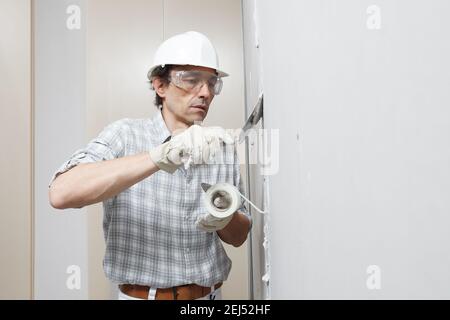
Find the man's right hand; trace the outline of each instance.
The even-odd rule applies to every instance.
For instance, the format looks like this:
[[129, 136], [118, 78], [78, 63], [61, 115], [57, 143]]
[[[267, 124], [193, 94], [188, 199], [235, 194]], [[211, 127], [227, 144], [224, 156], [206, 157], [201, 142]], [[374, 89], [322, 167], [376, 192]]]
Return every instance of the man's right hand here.
[[207, 162], [217, 154], [221, 147], [222, 143], [230, 144], [234, 143], [234, 138], [221, 127], [204, 127], [197, 125], [193, 125], [180, 133], [173, 136], [171, 140], [149, 151], [152, 160], [160, 169], [170, 173], [175, 172], [183, 163], [192, 164], [199, 164]]

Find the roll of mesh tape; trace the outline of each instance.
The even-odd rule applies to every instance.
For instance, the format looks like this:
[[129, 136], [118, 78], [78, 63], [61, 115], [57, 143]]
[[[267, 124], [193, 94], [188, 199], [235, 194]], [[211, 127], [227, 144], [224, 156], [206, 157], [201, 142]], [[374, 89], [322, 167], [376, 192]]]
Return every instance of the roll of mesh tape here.
[[205, 198], [205, 204], [208, 212], [213, 216], [217, 218], [225, 218], [231, 215], [239, 209], [242, 203], [241, 195], [237, 188], [231, 184], [225, 183], [219, 183], [212, 186], [206, 191]]

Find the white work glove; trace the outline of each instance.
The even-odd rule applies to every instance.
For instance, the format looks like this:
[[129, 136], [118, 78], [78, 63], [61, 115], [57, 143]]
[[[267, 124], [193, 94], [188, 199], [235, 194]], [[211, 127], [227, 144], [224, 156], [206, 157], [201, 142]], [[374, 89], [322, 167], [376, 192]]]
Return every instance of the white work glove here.
[[[211, 232], [219, 230], [225, 228], [232, 219], [234, 215], [234, 212], [239, 208], [236, 206], [237, 207], [232, 209], [232, 214], [224, 218], [220, 218], [216, 217], [209, 213], [204, 214], [198, 217], [196, 222], [196, 226], [200, 229], [207, 232]], [[228, 205], [228, 204], [224, 197], [217, 197], [214, 201], [214, 207], [225, 209]]]
[[171, 140], [149, 151], [152, 160], [160, 169], [170, 173], [175, 172], [183, 163], [188, 167], [191, 163], [198, 164], [202, 164], [212, 159], [220, 150], [222, 142], [229, 144], [234, 143], [234, 138], [221, 127], [204, 127], [197, 125], [192, 125], [187, 129], [180, 133], [173, 136]]
[[231, 215], [225, 218], [219, 218], [215, 217], [209, 213], [199, 216], [196, 222], [196, 226], [200, 229], [207, 232], [211, 232], [220, 230], [226, 227], [228, 224], [232, 219], [234, 214]]

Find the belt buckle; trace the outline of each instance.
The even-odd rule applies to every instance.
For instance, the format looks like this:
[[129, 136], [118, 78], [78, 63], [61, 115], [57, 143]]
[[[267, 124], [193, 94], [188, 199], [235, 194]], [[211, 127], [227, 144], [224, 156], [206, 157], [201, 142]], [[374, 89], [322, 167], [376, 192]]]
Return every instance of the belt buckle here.
[[[166, 289], [158, 289], [161, 298], [164, 299], [175, 300], [179, 300], [181, 297], [181, 300], [188, 299], [192, 299], [192, 293], [191, 286], [189, 285], [179, 285], [181, 286], [176, 286], [170, 287]], [[165, 298], [162, 297], [164, 296]]]

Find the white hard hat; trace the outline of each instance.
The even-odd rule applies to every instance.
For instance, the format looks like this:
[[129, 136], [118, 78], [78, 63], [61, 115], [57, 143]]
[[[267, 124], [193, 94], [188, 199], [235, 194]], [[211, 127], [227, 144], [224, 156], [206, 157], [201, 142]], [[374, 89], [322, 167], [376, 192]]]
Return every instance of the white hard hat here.
[[204, 35], [195, 31], [189, 31], [172, 37], [163, 42], [158, 48], [155, 54], [153, 65], [148, 73], [148, 77], [150, 80], [152, 71], [157, 67], [170, 64], [173, 65], [184, 65], [201, 66], [215, 69], [220, 77], [226, 77], [228, 74], [220, 70], [217, 52], [209, 39]]

